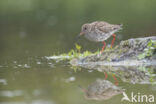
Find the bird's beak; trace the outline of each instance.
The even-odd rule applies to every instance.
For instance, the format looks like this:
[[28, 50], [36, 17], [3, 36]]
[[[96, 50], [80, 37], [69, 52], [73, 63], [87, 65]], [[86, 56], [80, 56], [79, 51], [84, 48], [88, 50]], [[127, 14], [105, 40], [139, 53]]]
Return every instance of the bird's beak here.
[[87, 91], [87, 90], [83, 88], [79, 85], [78, 86], [85, 94]]
[[85, 35], [84, 34], [84, 32], [80, 32], [79, 36]]
[[80, 32], [80, 33], [76, 38], [76, 40], [78, 40], [80, 36], [84, 35], [84, 32]]

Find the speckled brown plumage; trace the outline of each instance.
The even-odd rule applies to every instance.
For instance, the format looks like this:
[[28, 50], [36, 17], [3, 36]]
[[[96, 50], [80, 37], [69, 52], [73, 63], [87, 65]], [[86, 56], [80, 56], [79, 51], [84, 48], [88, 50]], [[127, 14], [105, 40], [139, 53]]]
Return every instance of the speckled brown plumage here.
[[111, 24], [108, 23], [103, 21], [95, 21], [97, 22], [88, 23], [83, 25], [81, 31], [84, 35], [85, 34], [84, 36], [88, 39], [92, 41], [99, 42], [104, 42], [102, 41], [106, 40], [112, 35], [116, 32], [121, 29], [121, 25]]
[[114, 33], [120, 30], [122, 26], [121, 24], [110, 24], [104, 21], [94, 21], [96, 22], [89, 23], [82, 25], [81, 31], [80, 35], [84, 35], [85, 37], [86, 38], [91, 41], [98, 42], [103, 42], [104, 45], [102, 50], [104, 50], [104, 49], [106, 45], [104, 41], [106, 40], [113, 35], [113, 40], [111, 46], [111, 48], [114, 43], [115, 39], [115, 35]]

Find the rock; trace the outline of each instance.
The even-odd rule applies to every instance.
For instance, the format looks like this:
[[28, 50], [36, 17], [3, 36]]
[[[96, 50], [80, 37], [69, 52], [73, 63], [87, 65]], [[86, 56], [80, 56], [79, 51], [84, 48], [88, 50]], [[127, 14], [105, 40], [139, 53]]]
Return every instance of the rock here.
[[[112, 49], [107, 49], [101, 54], [99, 54], [95, 55], [86, 57], [80, 60], [81, 61], [85, 63], [88, 62], [97, 62], [101, 61], [108, 62], [116, 62], [123, 61], [127, 60], [129, 62], [133, 60], [140, 62], [144, 62], [140, 60], [139, 61], [137, 56], [142, 53], [143, 53], [145, 48], [147, 48], [148, 42], [152, 40], [152, 41], [156, 42], [156, 36], [152, 36], [154, 37], [139, 38], [126, 40], [127, 41], [121, 41], [119, 45]], [[151, 56], [151, 57], [155, 57], [153, 56], [155, 55]], [[154, 58], [155, 59], [156, 61], [156, 58]], [[156, 48], [155, 49], [156, 51]]]
[[112, 49], [106, 48], [102, 54], [97, 54], [89, 56], [79, 59], [79, 58], [71, 60], [70, 63], [71, 64], [75, 66], [79, 66], [84, 67], [90, 69], [101, 71], [103, 72], [104, 71], [114, 73], [116, 73], [118, 77], [119, 77], [125, 82], [133, 83], [133, 84], [137, 83], [141, 84], [150, 83], [151, 77], [151, 75], [153, 79], [151, 80], [156, 81], [156, 74], [149, 75], [151, 74], [151, 71], [156, 72], [156, 36], [151, 36], [153, 37], [147, 37], [130, 39], [123, 41], [120, 42], [120, 44], [113, 48]]

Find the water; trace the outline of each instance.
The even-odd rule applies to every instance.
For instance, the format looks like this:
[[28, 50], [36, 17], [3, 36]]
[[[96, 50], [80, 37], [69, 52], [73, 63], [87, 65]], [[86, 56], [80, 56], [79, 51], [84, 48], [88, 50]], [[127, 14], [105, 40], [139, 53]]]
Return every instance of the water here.
[[[85, 98], [85, 94], [79, 86], [86, 88], [97, 79], [104, 79], [104, 74], [95, 70], [90, 70], [83, 68], [79, 68], [75, 71], [68, 61], [61, 61], [47, 60], [47, 56], [57, 55], [61, 53], [65, 53], [74, 48], [75, 41], [75, 37], [79, 34], [81, 25], [85, 23], [97, 20], [104, 20], [113, 23], [122, 23], [124, 28], [122, 32], [117, 33], [117, 40], [115, 44], [117, 44], [121, 41], [133, 37], [137, 37], [153, 35], [156, 33], [155, 29], [156, 25], [155, 20], [156, 15], [155, 12], [155, 1], [127, 1], [123, 0], [115, 1], [103, 1], [95, 2], [87, 0], [86, 1], [80, 0], [74, 2], [70, 0], [68, 2], [55, 0], [53, 1], [36, 1], [24, 0], [19, 2], [15, 1], [10, 2], [4, 1], [0, 1], [0, 104], [81, 104], [104, 104], [121, 104], [122, 94], [115, 96], [109, 100], [101, 101], [89, 100]], [[119, 86], [125, 89], [128, 96], [133, 92], [136, 94], [140, 93], [140, 95], [154, 95], [156, 98], [156, 87], [150, 84], [132, 84], [123, 82], [117, 77], [119, 81]], [[77, 42], [83, 47], [82, 51], [87, 50], [94, 52], [102, 47], [101, 43], [93, 43], [82, 38]], [[114, 81], [111, 74], [109, 74], [108, 79], [110, 82], [114, 83]], [[108, 39], [107, 44], [111, 44], [111, 39]], [[128, 100], [123, 102], [127, 104]]]

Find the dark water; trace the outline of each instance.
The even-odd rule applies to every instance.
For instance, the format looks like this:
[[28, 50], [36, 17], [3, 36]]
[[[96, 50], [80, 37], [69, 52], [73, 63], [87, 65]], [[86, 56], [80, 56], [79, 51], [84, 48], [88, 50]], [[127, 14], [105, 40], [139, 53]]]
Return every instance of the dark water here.
[[[95, 81], [98, 78], [104, 79], [104, 74], [97, 71], [91, 71], [82, 68], [81, 70], [74, 71], [70, 64], [65, 61], [58, 63], [52, 60], [47, 60], [44, 56], [51, 56], [55, 54], [63, 53], [67, 52], [74, 47], [75, 42], [75, 38], [79, 32], [82, 24], [98, 20], [103, 20], [112, 23], [123, 23], [123, 31], [117, 33], [117, 38], [116, 45], [122, 40], [130, 38], [146, 36], [152, 36], [156, 34], [156, 29], [155, 31], [156, 23], [155, 19], [156, 17], [155, 8], [156, 1], [152, 0], [138, 0], [134, 1], [120, 0], [116, 1], [112, 0], [106, 1], [95, 0], [97, 1], [83, 0], [47, 0], [43, 1], [37, 0], [18, 0], [10, 1], [1, 0], [0, 3], [0, 104], [81, 104], [121, 104], [122, 95], [118, 95], [109, 100], [103, 101], [86, 100], [83, 91], [78, 86], [80, 85], [85, 88], [91, 83]], [[136, 94], [156, 95], [155, 91], [152, 85], [146, 85], [123, 83], [119, 78], [119, 85], [127, 90], [128, 96], [132, 91]], [[81, 38], [78, 42], [83, 48], [83, 50], [95, 51], [102, 46], [100, 43], [93, 43]], [[113, 78], [109, 74], [108, 81], [114, 82]], [[106, 43], [110, 44], [111, 40], [110, 38]], [[125, 101], [126, 104], [129, 102]]]

